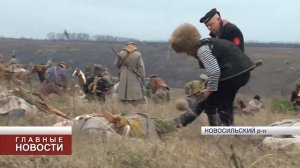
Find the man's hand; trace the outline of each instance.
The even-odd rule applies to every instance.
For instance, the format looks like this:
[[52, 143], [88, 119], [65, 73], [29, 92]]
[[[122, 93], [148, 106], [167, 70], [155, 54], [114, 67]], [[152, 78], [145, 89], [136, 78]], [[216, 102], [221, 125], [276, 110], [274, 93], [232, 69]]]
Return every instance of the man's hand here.
[[213, 91], [211, 91], [208, 89], [204, 89], [200, 92], [202, 92], [205, 99], [207, 99], [209, 97], [212, 92]]
[[255, 63], [256, 67], [264, 65], [263, 64], [263, 63], [261, 59], [257, 60]]

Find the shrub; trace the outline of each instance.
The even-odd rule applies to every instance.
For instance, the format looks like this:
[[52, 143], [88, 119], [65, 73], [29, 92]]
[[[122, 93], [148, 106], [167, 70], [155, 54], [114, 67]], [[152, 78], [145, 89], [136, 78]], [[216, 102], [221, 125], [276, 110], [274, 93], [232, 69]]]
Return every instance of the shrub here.
[[300, 112], [299, 109], [295, 108], [293, 105], [293, 103], [288, 100], [284, 100], [276, 98], [273, 98], [271, 101], [271, 110], [274, 112], [284, 112], [282, 113], [291, 112]]

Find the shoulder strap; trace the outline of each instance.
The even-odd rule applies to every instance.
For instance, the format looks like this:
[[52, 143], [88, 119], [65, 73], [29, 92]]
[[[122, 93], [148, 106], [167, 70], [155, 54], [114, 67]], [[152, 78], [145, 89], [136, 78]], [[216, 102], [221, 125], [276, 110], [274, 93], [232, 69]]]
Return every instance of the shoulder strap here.
[[127, 54], [121, 61], [120, 65], [123, 66], [123, 65], [127, 66], [127, 65], [126, 61], [130, 54], [129, 52], [125, 50], [127, 53]]
[[211, 40], [210, 38], [205, 38], [201, 40], [200, 39], [201, 46], [204, 45], [208, 45], [210, 50], [211, 49], [212, 49], [211, 43], [212, 45]]
[[121, 67], [123, 65], [127, 67], [128, 69], [129, 70], [134, 73], [142, 80], [143, 80], [143, 79], [140, 73], [135, 69], [130, 68], [127, 64], [126, 61], [130, 54], [129, 52], [122, 60], [120, 64], [121, 64]]

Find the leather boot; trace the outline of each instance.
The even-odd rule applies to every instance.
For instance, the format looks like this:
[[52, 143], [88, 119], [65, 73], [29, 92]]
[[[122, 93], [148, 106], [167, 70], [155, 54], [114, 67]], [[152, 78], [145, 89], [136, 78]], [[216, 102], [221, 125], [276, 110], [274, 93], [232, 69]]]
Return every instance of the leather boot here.
[[210, 126], [222, 126], [223, 125], [220, 118], [220, 115], [217, 113], [213, 114], [207, 114], [208, 120]]
[[174, 119], [177, 124], [177, 126], [178, 128], [183, 127], [184, 127], [193, 121], [198, 117], [198, 115], [194, 113], [191, 109], [187, 109], [189, 110], [186, 110], [186, 112], [182, 114], [178, 117]]
[[235, 125], [233, 123], [234, 121], [233, 114], [230, 114], [224, 111], [219, 111], [220, 115], [220, 118], [223, 125], [227, 126], [231, 126]]

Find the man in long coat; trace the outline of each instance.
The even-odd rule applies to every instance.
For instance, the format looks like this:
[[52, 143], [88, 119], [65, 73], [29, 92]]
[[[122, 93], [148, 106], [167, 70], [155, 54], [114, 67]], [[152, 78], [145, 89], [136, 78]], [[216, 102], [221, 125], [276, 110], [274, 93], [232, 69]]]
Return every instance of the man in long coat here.
[[132, 103], [134, 104], [139, 103], [143, 103], [144, 101], [144, 97], [142, 89], [143, 82], [145, 75], [145, 69], [144, 64], [141, 53], [138, 50], [135, 44], [131, 42], [130, 42], [121, 50], [116, 59], [114, 64], [120, 71], [120, 82], [118, 90], [118, 95], [120, 100], [125, 103]]

